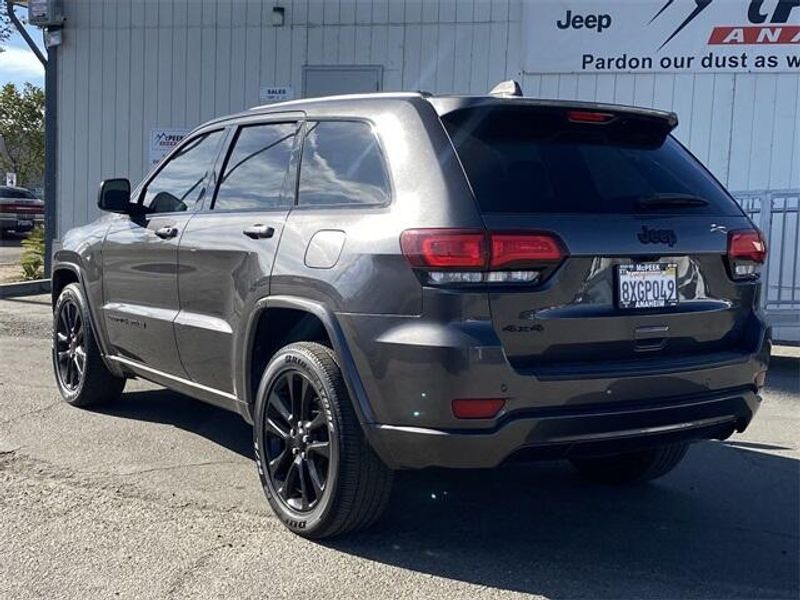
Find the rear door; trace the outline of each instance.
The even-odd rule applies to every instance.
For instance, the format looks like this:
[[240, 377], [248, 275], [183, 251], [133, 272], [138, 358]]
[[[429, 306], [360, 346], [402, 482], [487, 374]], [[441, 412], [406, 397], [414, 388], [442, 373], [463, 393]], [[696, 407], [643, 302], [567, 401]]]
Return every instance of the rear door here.
[[543, 375], [607, 373], [617, 367], [629, 369], [666, 361], [696, 361], [699, 355], [713, 360], [731, 353], [751, 351], [755, 342], [747, 335], [755, 307], [756, 285], [739, 285], [730, 278], [727, 262], [728, 232], [753, 227], [726, 192], [680, 144], [667, 134], [663, 124], [615, 114], [520, 107], [459, 111], [443, 117], [473, 189], [487, 229], [493, 232], [535, 231], [556, 236], [566, 256], [545, 268], [539, 281], [488, 288], [493, 321], [510, 363], [517, 368]]
[[226, 393], [234, 393], [234, 340], [254, 302], [268, 295], [274, 258], [293, 199], [292, 159], [299, 125], [297, 119], [284, 117], [277, 121], [239, 126], [217, 177], [217, 187], [212, 201], [190, 221], [182, 237], [179, 252], [179, 277], [180, 311], [175, 321], [175, 333], [183, 364], [191, 380]]

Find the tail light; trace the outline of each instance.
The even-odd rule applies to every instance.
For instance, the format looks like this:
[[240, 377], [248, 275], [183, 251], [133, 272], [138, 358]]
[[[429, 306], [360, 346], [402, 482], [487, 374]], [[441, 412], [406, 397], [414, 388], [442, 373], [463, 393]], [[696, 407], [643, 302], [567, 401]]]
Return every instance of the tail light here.
[[742, 280], [753, 279], [757, 277], [761, 266], [765, 262], [767, 255], [766, 243], [758, 230], [749, 230], [731, 231], [728, 235], [728, 245], [727, 254], [731, 277], [735, 280]]
[[43, 214], [45, 208], [41, 205], [33, 204], [21, 204], [9, 203], [2, 205], [2, 210], [9, 213], [13, 212], [20, 213], [39, 214]]
[[401, 245], [403, 252], [411, 264], [417, 267], [481, 269], [485, 266], [487, 251], [485, 234], [481, 231], [445, 229], [430, 229], [426, 230], [406, 230], [401, 236]]
[[429, 284], [512, 283], [533, 283], [541, 281], [547, 273], [560, 263], [566, 255], [558, 238], [548, 233], [514, 232], [487, 232], [480, 230], [441, 229], [416, 229], [403, 232], [400, 239], [402, 251], [412, 266], [420, 269]]

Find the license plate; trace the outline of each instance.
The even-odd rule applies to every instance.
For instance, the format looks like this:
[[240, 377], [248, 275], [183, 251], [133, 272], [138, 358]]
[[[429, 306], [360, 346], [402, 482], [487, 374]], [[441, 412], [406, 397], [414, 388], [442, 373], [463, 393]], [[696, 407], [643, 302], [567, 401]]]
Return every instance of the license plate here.
[[618, 265], [617, 290], [618, 307], [624, 309], [661, 308], [678, 305], [677, 291], [677, 265], [673, 263], [637, 263], [639, 264]]
[[32, 227], [34, 222], [30, 219], [19, 219], [19, 217], [17, 222], [19, 227]]

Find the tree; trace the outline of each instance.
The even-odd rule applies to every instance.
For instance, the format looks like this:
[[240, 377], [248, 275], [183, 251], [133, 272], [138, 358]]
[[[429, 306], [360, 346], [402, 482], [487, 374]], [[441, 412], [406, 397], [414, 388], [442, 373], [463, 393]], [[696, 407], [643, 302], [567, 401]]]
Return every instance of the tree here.
[[4, 44], [11, 36], [14, 30], [13, 26], [6, 11], [6, 4], [4, 0], [0, 0], [0, 53], [5, 52]]
[[21, 92], [13, 83], [9, 83], [0, 88], [0, 172], [12, 171], [17, 173], [18, 181], [25, 186], [42, 182], [44, 168], [44, 93], [42, 89], [26, 82]]

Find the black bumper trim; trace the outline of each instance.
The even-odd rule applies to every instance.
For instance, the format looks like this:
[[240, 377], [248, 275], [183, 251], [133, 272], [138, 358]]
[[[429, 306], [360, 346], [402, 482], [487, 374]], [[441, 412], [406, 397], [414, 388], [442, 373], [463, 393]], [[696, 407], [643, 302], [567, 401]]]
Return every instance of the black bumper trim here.
[[681, 441], [727, 437], [735, 430], [744, 431], [759, 407], [760, 397], [750, 388], [731, 390], [721, 393], [647, 405], [643, 403], [591, 411], [516, 415], [491, 430], [448, 430], [375, 424], [368, 426], [367, 431], [370, 441], [381, 458], [392, 468], [421, 468], [433, 466], [459, 468], [487, 468], [496, 466], [520, 450], [532, 448], [557, 449], [560, 455], [583, 453], [588, 450], [605, 453], [633, 449], [639, 442], [643, 446]]

